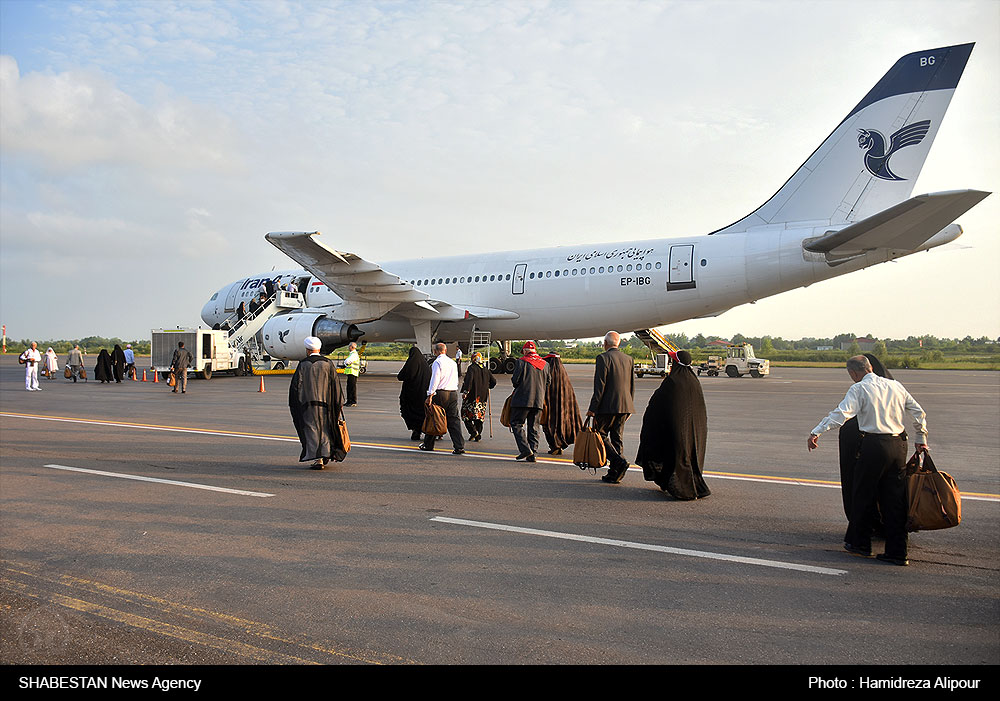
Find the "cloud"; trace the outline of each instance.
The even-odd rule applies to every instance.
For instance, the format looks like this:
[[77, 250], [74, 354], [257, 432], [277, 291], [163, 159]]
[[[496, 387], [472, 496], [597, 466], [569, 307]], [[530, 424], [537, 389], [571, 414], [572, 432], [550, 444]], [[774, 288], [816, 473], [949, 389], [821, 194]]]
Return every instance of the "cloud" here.
[[0, 101], [3, 105], [3, 118], [0, 122], [0, 144], [5, 152], [30, 158], [47, 171], [65, 173], [84, 169], [93, 165], [137, 166], [150, 169], [227, 171], [239, 167], [234, 134], [238, 133], [231, 121], [218, 111], [197, 105], [184, 98], [170, 98], [163, 89], [154, 105], [143, 106], [102, 75], [90, 71], [78, 70], [52, 74], [32, 72], [22, 77], [14, 57], [0, 55]]

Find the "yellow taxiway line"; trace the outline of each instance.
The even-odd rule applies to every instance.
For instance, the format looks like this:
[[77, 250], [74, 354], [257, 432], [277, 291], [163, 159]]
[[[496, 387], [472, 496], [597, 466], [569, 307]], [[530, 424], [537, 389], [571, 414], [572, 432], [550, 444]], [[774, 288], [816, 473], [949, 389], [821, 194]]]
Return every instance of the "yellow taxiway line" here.
[[[6, 412], [0, 412], [0, 416], [15, 418], [56, 421], [127, 428], [182, 432], [209, 435], [237, 437], [294, 442], [298, 443], [298, 438], [294, 436], [191, 427], [164, 425], [75, 417], [52, 416]], [[840, 488], [839, 481], [727, 472], [706, 470], [704, 474], [715, 478], [817, 487]], [[352, 440], [352, 447], [356, 447], [400, 451], [417, 451], [416, 446], [371, 442], [361, 442]], [[511, 460], [511, 454], [467, 450], [466, 455], [497, 460]], [[962, 492], [963, 498], [988, 501], [1000, 501], [1000, 494]], [[541, 457], [537, 460], [542, 463], [574, 465], [571, 459], [551, 457]]]

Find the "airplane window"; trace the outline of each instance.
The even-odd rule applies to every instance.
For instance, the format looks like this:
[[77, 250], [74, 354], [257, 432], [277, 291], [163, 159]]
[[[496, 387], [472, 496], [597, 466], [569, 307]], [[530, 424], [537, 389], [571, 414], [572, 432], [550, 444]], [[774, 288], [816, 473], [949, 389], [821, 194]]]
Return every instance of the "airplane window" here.
[[511, 275], [509, 274], [506, 275], [506, 279], [507, 281], [511, 280]]
[[529, 274], [529, 279], [534, 279], [535, 275], [535, 273], [533, 272]]
[[591, 267], [589, 272], [590, 272], [591, 275], [595, 274], [595, 268]]
[[569, 272], [569, 271], [564, 269], [563, 272], [563, 276], [568, 276]]
[[440, 279], [437, 280], [437, 284], [443, 284], [443, 279], [438, 278]]
[[701, 259], [700, 264], [702, 267], [706, 267], [707, 265], [707, 260], [705, 259]]
[[560, 271], [558, 270], [555, 271], [555, 276], [558, 277], [560, 276]]
[[575, 276], [577, 275], [577, 269], [573, 269], [572, 271], [572, 275]]
[[632, 266], [630, 263], [626, 268], [627, 271], [630, 272], [632, 271]]
[[605, 269], [602, 265], [599, 269], [599, 273], [603, 274], [605, 271]]
[[212, 301], [216, 300], [218, 296], [218, 292], [217, 292], [212, 296], [210, 301]]
[[618, 265], [617, 267], [617, 271], [620, 272], [624, 271], [623, 270], [623, 266], [622, 265]]
[[655, 264], [655, 268], [658, 270], [661, 269], [661, 264], [662, 263], [658, 262]]
[[546, 274], [546, 278], [550, 278], [552, 275], [552, 271], [547, 271]]

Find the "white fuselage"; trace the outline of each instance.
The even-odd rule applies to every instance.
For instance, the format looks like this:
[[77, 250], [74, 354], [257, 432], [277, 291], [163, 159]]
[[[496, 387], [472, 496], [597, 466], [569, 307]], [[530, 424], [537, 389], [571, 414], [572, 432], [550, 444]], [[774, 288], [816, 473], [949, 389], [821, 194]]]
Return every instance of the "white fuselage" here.
[[[610, 329], [626, 332], [719, 314], [735, 306], [851, 272], [897, 257], [893, 252], [869, 253], [835, 265], [803, 250], [802, 240], [829, 232], [830, 226], [795, 229], [762, 229], [744, 233], [587, 245], [575, 245], [532, 250], [387, 262], [381, 267], [430, 295], [460, 309], [465, 306], [514, 312], [516, 318], [478, 318], [442, 323], [433, 331], [441, 341], [467, 340], [473, 329], [491, 332], [493, 339], [564, 339], [602, 336]], [[236, 281], [218, 291], [202, 310], [202, 319], [211, 326], [231, 316], [235, 306], [256, 296], [265, 277], [280, 284], [309, 277], [304, 300], [309, 311], [321, 311], [336, 320], [340, 298], [305, 270], [272, 271]], [[412, 321], [390, 311], [380, 320], [358, 324], [368, 342], [415, 341]], [[922, 249], [944, 244], [960, 235], [957, 226], [928, 240]]]

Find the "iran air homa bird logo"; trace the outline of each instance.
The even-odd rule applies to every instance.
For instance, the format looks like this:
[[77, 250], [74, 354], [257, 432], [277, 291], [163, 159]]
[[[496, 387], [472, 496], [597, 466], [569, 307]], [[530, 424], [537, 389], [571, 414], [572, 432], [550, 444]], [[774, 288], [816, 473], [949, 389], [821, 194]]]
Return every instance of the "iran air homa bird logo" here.
[[889, 166], [889, 161], [893, 154], [902, 148], [920, 143], [929, 131], [930, 125], [930, 120], [924, 120], [901, 128], [891, 135], [888, 151], [886, 147], [885, 137], [879, 131], [860, 129], [858, 139], [859, 147], [866, 150], [864, 160], [867, 170], [876, 177], [885, 180], [895, 181], [906, 180], [892, 172]]

